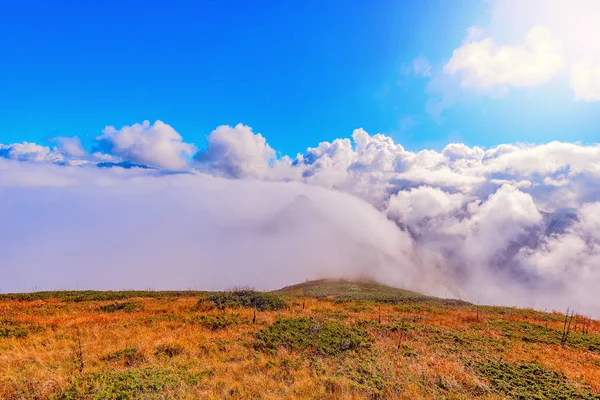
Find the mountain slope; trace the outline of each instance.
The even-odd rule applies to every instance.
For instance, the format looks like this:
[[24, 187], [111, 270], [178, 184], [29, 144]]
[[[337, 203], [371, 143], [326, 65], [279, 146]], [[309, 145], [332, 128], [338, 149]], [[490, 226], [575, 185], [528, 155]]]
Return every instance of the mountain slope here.
[[[293, 285], [268, 294], [276, 307], [259, 307], [259, 302], [264, 293], [242, 290], [226, 292], [47, 292], [0, 296], [0, 399], [255, 399], [406, 399], [600, 399], [600, 323], [578, 314], [567, 327], [565, 315], [524, 309], [457, 304], [368, 281], [320, 280]], [[378, 304], [339, 301], [335, 298], [381, 300]]]
[[359, 281], [355, 281], [340, 279], [320, 279], [284, 287], [275, 293], [300, 295], [320, 299], [331, 299], [339, 301], [354, 300], [366, 300], [384, 302], [419, 301], [442, 301], [443, 299], [424, 295], [420, 293], [403, 289], [393, 287], [367, 280]]

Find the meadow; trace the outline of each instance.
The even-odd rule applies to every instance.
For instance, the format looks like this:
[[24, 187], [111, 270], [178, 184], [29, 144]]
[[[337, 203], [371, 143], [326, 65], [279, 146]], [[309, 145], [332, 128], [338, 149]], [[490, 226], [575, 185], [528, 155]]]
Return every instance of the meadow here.
[[373, 283], [322, 280], [310, 282], [267, 293], [241, 289], [225, 292], [92, 292], [44, 292], [0, 296], [0, 399], [262, 399], [473, 399], [600, 399], [600, 322], [576, 315], [566, 321], [565, 314], [504, 307], [478, 306], [460, 301], [434, 298]]

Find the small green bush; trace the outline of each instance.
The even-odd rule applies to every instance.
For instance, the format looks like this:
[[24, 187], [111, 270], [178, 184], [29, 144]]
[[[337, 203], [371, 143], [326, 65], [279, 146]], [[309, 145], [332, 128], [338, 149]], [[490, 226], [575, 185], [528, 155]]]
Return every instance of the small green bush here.
[[128, 367], [136, 365], [141, 363], [145, 361], [145, 357], [135, 348], [127, 348], [122, 350], [115, 352], [101, 358], [102, 361], [107, 361], [111, 362], [118, 361], [123, 361], [124, 365]]
[[367, 394], [369, 398], [380, 398], [385, 385], [385, 380], [377, 362], [364, 362], [358, 364], [355, 368], [347, 371], [338, 371], [338, 374], [347, 376], [351, 381], [353, 387]]
[[187, 321], [190, 323], [198, 324], [206, 328], [214, 331], [224, 329], [230, 326], [236, 325], [240, 323], [239, 314], [229, 313], [231, 314], [226, 314], [210, 314], [198, 315], [191, 318]]
[[[490, 323], [494, 328], [502, 331], [505, 337], [531, 343], [552, 344], [561, 344], [562, 330], [553, 329], [537, 324], [528, 322], [511, 320], [500, 320]], [[579, 348], [600, 353], [600, 335], [595, 333], [583, 334], [580, 332], [570, 331], [566, 343], [568, 347]]]
[[546, 370], [539, 364], [535, 362], [519, 365], [506, 363], [502, 361], [498, 361], [479, 364], [477, 367], [478, 372], [485, 377], [489, 379], [491, 387], [496, 391], [511, 398], [520, 399], [536, 399], [540, 400], [567, 399], [598, 400], [600, 396], [594, 395], [587, 391], [575, 388], [570, 384], [565, 376], [553, 371]]
[[117, 302], [101, 306], [100, 309], [102, 312], [111, 313], [119, 311], [123, 311], [129, 313], [137, 311], [143, 308], [139, 304], [132, 302]]
[[353, 350], [368, 346], [371, 342], [365, 329], [357, 326], [350, 328], [333, 321], [321, 321], [305, 317], [299, 318], [280, 319], [268, 327], [260, 330], [256, 335], [256, 348], [264, 350], [274, 350], [280, 347], [285, 347], [298, 350], [311, 349], [322, 355], [336, 355], [349, 350]]
[[251, 290], [237, 290], [239, 291], [219, 292], [213, 293], [206, 298], [199, 301], [200, 303], [206, 300], [212, 301], [215, 306], [220, 309], [240, 307], [255, 308], [261, 311], [270, 311], [279, 310], [285, 308], [286, 304], [278, 295], [271, 293], [259, 292]]
[[172, 343], [170, 344], [164, 344], [156, 346], [154, 354], [158, 357], [165, 357], [172, 358], [176, 356], [184, 353], [183, 347], [177, 344]]
[[171, 392], [180, 388], [195, 384], [205, 376], [198, 374], [193, 374], [185, 371], [163, 370], [156, 368], [147, 368], [143, 369], [130, 369], [118, 371], [106, 371], [92, 372], [75, 376], [70, 384], [57, 398], [65, 400], [86, 399], [118, 399], [122, 400], [135, 399], [165, 399], [165, 392]]
[[26, 329], [20, 324], [16, 322], [9, 319], [2, 319], [0, 322], [0, 338], [21, 338], [26, 337], [28, 333]]

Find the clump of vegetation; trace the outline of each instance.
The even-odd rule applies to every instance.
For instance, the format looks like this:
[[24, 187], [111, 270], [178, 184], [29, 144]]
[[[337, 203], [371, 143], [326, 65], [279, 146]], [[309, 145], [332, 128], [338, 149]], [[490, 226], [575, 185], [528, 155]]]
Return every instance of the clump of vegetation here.
[[102, 399], [165, 399], [165, 393], [172, 393], [177, 387], [187, 384], [192, 384], [200, 378], [193, 374], [182, 371], [167, 370], [155, 368], [147, 368], [143, 369], [131, 369], [119, 371], [104, 371], [87, 373], [76, 377], [58, 398], [63, 399], [81, 399], [85, 398]]
[[193, 317], [188, 320], [189, 323], [193, 323], [198, 324], [206, 328], [214, 331], [224, 329], [231, 326], [236, 325], [240, 323], [240, 315], [236, 313], [230, 313], [228, 314], [223, 313], [219, 314], [208, 314], [198, 315]]
[[561, 322], [564, 320], [564, 316], [558, 313], [549, 313], [535, 310], [531, 309], [525, 309], [514, 307], [488, 306], [478, 306], [479, 310], [483, 312], [505, 316], [514, 316], [521, 317], [532, 318], [543, 321], [550, 321]]
[[184, 348], [176, 343], [167, 343], [169, 344], [164, 344], [156, 346], [154, 354], [158, 357], [163, 357], [172, 358], [176, 356], [180, 355], [184, 353]]
[[122, 311], [129, 313], [134, 312], [140, 310], [142, 306], [134, 302], [116, 302], [105, 305], [99, 307], [102, 312], [110, 313]]
[[542, 366], [535, 362], [519, 365], [506, 363], [501, 361], [479, 364], [477, 367], [478, 372], [489, 379], [491, 387], [496, 391], [511, 398], [520, 399], [537, 399], [541, 400], [562, 399], [582, 399], [599, 400], [600, 396], [591, 394], [589, 391], [579, 389], [571, 385], [565, 376], [553, 371], [546, 370]]
[[221, 292], [217, 292], [210, 295], [206, 298], [199, 301], [199, 303], [206, 300], [211, 301], [219, 309], [243, 307], [250, 308], [255, 308], [261, 311], [270, 311], [279, 310], [285, 308], [286, 304], [278, 295], [271, 293], [252, 291], [254, 290], [234, 290], [236, 291]]
[[354, 390], [365, 394], [367, 398], [372, 399], [381, 398], [387, 381], [380, 365], [380, 361], [376, 356], [375, 352], [360, 353], [359, 357], [348, 358], [343, 361], [335, 372], [335, 376], [339, 378], [343, 377], [347, 379]]
[[266, 350], [274, 350], [280, 347], [301, 350], [310, 349], [321, 355], [336, 355], [349, 350], [354, 350], [367, 346], [371, 343], [367, 332], [363, 328], [356, 326], [349, 328], [339, 323], [331, 321], [322, 321], [312, 318], [304, 317], [297, 318], [280, 319], [268, 327], [261, 330], [256, 334], [256, 348]]
[[109, 354], [101, 358], [102, 361], [110, 361], [108, 362], [122, 361], [126, 367], [134, 366], [144, 362], [145, 358], [143, 354], [136, 348], [125, 348], [125, 349]]
[[201, 299], [193, 306], [193, 311], [200, 312], [207, 312], [212, 310], [215, 308], [215, 304], [211, 301], [209, 301], [205, 299]]
[[556, 344], [560, 343], [561, 335], [559, 331], [545, 326], [524, 321], [504, 320], [493, 321], [491, 325], [502, 332], [506, 337], [520, 340], [526, 342], [548, 344]]
[[2, 319], [0, 322], [0, 338], [21, 338], [26, 337], [28, 333], [26, 329], [20, 324], [12, 320], [8, 319]]
[[[501, 331], [507, 338], [516, 339], [525, 342], [545, 344], [562, 344], [562, 331], [543, 325], [523, 321], [505, 320], [491, 322], [492, 326]], [[569, 347], [574, 347], [596, 352], [600, 352], [600, 335], [593, 333], [586, 334], [579, 332], [571, 331], [565, 343]]]

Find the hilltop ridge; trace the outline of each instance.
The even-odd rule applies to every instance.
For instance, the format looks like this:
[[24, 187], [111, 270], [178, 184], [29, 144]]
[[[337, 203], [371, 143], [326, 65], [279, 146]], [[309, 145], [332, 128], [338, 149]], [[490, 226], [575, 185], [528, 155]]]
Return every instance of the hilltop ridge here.
[[439, 298], [425, 295], [417, 292], [390, 286], [368, 279], [359, 279], [325, 278], [323, 279], [311, 280], [301, 283], [287, 286], [275, 291], [276, 293], [289, 294], [293, 294], [321, 299], [330, 299], [338, 301], [365, 300], [384, 302], [415, 301], [427, 301], [444, 300]]

